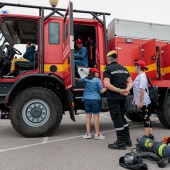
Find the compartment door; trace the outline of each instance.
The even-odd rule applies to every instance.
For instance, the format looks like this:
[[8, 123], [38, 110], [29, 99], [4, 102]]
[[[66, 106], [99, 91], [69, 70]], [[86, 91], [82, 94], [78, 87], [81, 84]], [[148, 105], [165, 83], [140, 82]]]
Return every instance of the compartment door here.
[[163, 47], [162, 48], [163, 52], [164, 50], [163, 55], [163, 67], [161, 73], [163, 75], [163, 79], [170, 79], [170, 58], [169, 60], [170, 56], [170, 44], [167, 45]]
[[156, 43], [155, 39], [153, 39], [149, 41], [143, 45], [143, 59], [145, 62], [148, 68], [148, 70], [146, 72], [147, 76], [152, 79], [157, 79], [158, 74], [157, 69], [157, 62], [156, 47]]
[[136, 71], [135, 73], [134, 64], [135, 66], [134, 61], [136, 60], [140, 60], [141, 58], [141, 54], [140, 45], [138, 44], [124, 43], [120, 42], [122, 43], [118, 43], [117, 49], [118, 57], [118, 62], [127, 68], [130, 73], [131, 76], [133, 80], [134, 80], [137, 75]]
[[65, 89], [72, 88], [70, 87], [75, 86], [75, 71], [74, 54], [74, 38], [73, 15], [73, 3], [71, 2], [70, 1], [65, 15], [63, 21], [63, 76], [65, 83]]

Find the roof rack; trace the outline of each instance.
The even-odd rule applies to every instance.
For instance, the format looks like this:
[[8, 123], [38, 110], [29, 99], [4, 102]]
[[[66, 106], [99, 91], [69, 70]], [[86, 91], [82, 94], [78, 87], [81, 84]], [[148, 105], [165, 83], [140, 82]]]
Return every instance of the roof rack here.
[[[39, 16], [42, 16], [42, 12], [41, 11], [45, 9], [46, 10], [52, 10], [53, 12], [47, 16], [51, 17], [49, 16], [54, 15], [52, 14], [56, 13], [61, 16], [64, 17], [65, 15], [61, 13], [62, 11], [66, 12], [67, 10], [68, 9], [60, 8], [49, 7], [41, 6], [37, 6], [31, 5], [21, 4], [17, 3], [19, 4], [9, 3], [4, 3], [0, 2], [0, 8], [1, 8], [5, 6], [9, 6], [22, 7], [37, 9], [39, 9]], [[73, 12], [79, 13], [83, 13], [90, 14], [94, 17], [92, 18], [97, 18], [95, 19], [100, 20], [99, 22], [100, 22], [102, 21], [98, 18], [98, 16], [105, 15], [110, 15], [110, 13], [102, 12], [91, 11], [79, 10], [75, 10], [77, 9], [73, 10]], [[47, 19], [48, 17], [44, 17]]]

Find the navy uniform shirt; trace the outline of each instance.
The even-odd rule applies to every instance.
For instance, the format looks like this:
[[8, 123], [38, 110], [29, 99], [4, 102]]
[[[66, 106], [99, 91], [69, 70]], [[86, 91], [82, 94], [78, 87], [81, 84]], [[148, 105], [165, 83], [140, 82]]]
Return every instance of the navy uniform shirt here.
[[[114, 86], [121, 89], [126, 89], [127, 87], [127, 78], [131, 76], [130, 75], [127, 69], [121, 65], [114, 61], [114, 62], [110, 63], [112, 64], [107, 65], [106, 69], [105, 69], [103, 77], [105, 78], [109, 78], [110, 79], [110, 83]], [[107, 99], [126, 99], [126, 96], [124, 96], [117, 92], [112, 91], [108, 89], [107, 90]]]

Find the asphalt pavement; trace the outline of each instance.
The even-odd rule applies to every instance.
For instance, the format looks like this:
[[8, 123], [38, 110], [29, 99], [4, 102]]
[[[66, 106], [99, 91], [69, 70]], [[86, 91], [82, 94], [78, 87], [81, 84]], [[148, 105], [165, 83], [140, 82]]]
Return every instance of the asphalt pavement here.
[[[94, 140], [94, 131], [93, 120], [91, 128], [92, 139], [83, 139], [83, 135], [85, 134], [85, 115], [81, 110], [79, 115], [76, 116], [76, 123], [71, 121], [68, 112], [64, 116], [62, 122], [59, 127], [52, 135], [48, 137], [36, 138], [26, 138], [17, 133], [13, 128], [11, 124], [9, 119], [0, 119], [0, 170], [88, 170], [92, 170], [96, 169], [101, 170], [123, 170], [124, 168], [120, 167], [119, 162], [119, 158], [129, 152], [131, 152], [131, 148], [135, 148], [136, 138], [143, 136], [144, 130], [142, 122], [136, 122], [128, 121], [130, 126], [131, 138], [134, 146], [125, 150], [116, 150], [108, 149], [108, 144], [115, 142], [116, 136], [114, 128], [108, 112], [101, 113], [100, 120], [100, 129], [103, 135], [107, 138], [103, 140]], [[153, 129], [156, 141], [162, 141], [165, 136], [170, 136], [169, 129], [164, 128], [159, 121], [157, 117], [151, 117], [153, 124]], [[150, 170], [155, 170], [160, 169], [156, 162], [144, 159], [142, 160], [147, 164]], [[170, 162], [164, 169], [165, 170], [169, 170], [170, 166]]]

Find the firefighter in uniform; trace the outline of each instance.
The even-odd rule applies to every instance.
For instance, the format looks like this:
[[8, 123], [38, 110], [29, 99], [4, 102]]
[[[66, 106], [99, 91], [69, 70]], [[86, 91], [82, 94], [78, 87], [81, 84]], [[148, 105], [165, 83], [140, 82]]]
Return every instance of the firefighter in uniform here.
[[109, 144], [108, 147], [110, 149], [114, 149], [125, 150], [126, 146], [131, 147], [132, 143], [130, 138], [129, 127], [127, 121], [124, 116], [125, 112], [125, 109], [126, 97], [129, 93], [129, 92], [132, 87], [132, 80], [129, 73], [127, 69], [121, 65], [117, 63], [117, 54], [115, 50], [113, 50], [107, 53], [107, 64], [108, 64], [104, 72], [104, 82], [105, 86], [107, 89], [107, 99], [108, 107], [110, 114], [112, 120], [114, 124], [117, 136], [117, 140], [114, 144]]

